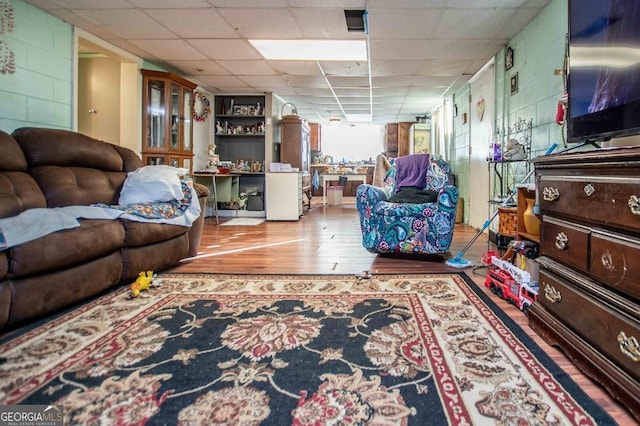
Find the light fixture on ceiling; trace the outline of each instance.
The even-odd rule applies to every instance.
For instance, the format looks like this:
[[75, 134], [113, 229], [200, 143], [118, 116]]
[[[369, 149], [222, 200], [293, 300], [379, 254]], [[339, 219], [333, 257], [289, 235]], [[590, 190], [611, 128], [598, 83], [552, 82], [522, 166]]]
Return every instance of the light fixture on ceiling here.
[[366, 40], [314, 40], [309, 39], [305, 40], [248, 40], [259, 52], [266, 60], [304, 60], [327, 61], [346, 61], [367, 60], [367, 45]]
[[[289, 102], [287, 102], [282, 106], [281, 110], [281, 114], [280, 114], [282, 118], [295, 118], [299, 117], [298, 115], [297, 108], [293, 103]], [[284, 110], [286, 106], [290, 106], [291, 108], [291, 113], [287, 115], [284, 115]]]
[[330, 118], [329, 120], [329, 124], [332, 125], [339, 125], [341, 123], [341, 119], [339, 118]]

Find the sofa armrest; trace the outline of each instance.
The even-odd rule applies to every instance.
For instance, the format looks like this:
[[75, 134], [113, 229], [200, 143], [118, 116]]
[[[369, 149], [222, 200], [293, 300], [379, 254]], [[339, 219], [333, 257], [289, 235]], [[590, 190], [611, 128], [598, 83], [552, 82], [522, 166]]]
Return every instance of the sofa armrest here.
[[189, 247], [188, 256], [192, 257], [197, 255], [201, 239], [204, 222], [206, 198], [210, 195], [209, 189], [204, 185], [194, 182], [193, 183], [193, 187], [198, 197], [201, 210], [200, 216], [194, 221], [189, 232]]
[[439, 210], [449, 210], [453, 212], [455, 217], [455, 214], [459, 195], [459, 191], [457, 187], [452, 185], [445, 185], [441, 191], [439, 192], [437, 201], [439, 206]]

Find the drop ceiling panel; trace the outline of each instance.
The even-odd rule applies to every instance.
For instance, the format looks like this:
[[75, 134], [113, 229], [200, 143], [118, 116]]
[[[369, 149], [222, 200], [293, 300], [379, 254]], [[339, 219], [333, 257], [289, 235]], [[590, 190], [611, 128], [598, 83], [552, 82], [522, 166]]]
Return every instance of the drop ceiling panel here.
[[241, 39], [188, 39], [189, 43], [211, 59], [218, 60], [242, 60], [263, 59], [248, 41]]
[[456, 76], [464, 73], [472, 67], [477, 67], [472, 69], [478, 69], [477, 66], [476, 61], [468, 60], [451, 60], [447, 61], [439, 60], [430, 60], [426, 61], [422, 61], [418, 62], [419, 66], [415, 74], [426, 76]]
[[139, 9], [104, 9], [98, 10], [88, 9], [76, 10], [76, 12], [79, 16], [101, 27], [106, 31], [118, 35], [118, 38], [133, 39], [176, 39], [175, 35]]
[[433, 37], [437, 38], [470, 39], [474, 38], [479, 39], [489, 39], [498, 37], [502, 22], [508, 22], [514, 16], [515, 9], [477, 9], [451, 9], [444, 11], [436, 24], [433, 33]]
[[250, 8], [252, 9], [260, 7], [288, 7], [288, 0], [207, 0], [210, 4], [216, 7], [227, 8], [233, 7], [234, 8]]
[[247, 84], [254, 87], [258, 86], [261, 87], [265, 87], [272, 86], [273, 88], [288, 87], [290, 86], [284, 77], [278, 76], [250, 76], [239, 76], [239, 78]]
[[327, 79], [331, 85], [334, 89], [339, 88], [369, 88], [369, 77], [347, 77], [331, 76], [327, 76]]
[[433, 30], [439, 20], [442, 13], [441, 9], [371, 9], [369, 13], [369, 22], [370, 36], [372, 40], [383, 39], [422, 39], [430, 37]]
[[277, 74], [266, 61], [262, 60], [242, 61], [231, 61], [221, 60], [216, 63], [232, 74], [237, 75], [257, 75], [268, 76], [277, 75]]
[[371, 60], [371, 71], [373, 76], [408, 75], [416, 74], [418, 72], [421, 62], [416, 60]]
[[341, 76], [368, 76], [368, 63], [365, 61], [321, 61], [320, 64], [326, 75]]
[[200, 52], [184, 40], [132, 40], [132, 43], [141, 49], [148, 52], [157, 57], [161, 57], [166, 60], [199, 60], [206, 59], [206, 56]]
[[192, 75], [230, 75], [231, 73], [222, 67], [216, 62], [212, 60], [192, 60], [188, 61], [167, 61], [175, 68], [184, 70]]
[[213, 9], [159, 9], [157, 10], [147, 10], [146, 13], [158, 22], [177, 35], [182, 38], [239, 38], [237, 32]]
[[250, 14], [244, 9], [223, 9], [218, 11], [238, 32], [242, 37], [250, 39], [254, 38], [277, 39], [281, 38], [288, 39], [302, 38], [303, 34], [289, 8], [275, 8], [271, 9], [263, 8], [254, 8]]
[[283, 74], [288, 75], [317, 76], [321, 76], [322, 75], [316, 61], [267, 61], [270, 66], [274, 69]]
[[[127, 0], [136, 7], [147, 9], [165, 9], [186, 8], [207, 8], [211, 5], [205, 0]], [[103, 4], [111, 3], [111, 1], [102, 1]]]
[[[373, 120], [392, 121], [410, 121], [462, 85], [492, 58], [548, 4], [548, 0], [223, 0], [24, 0], [132, 54], [161, 66], [167, 66], [210, 91], [234, 94], [272, 92], [282, 100], [296, 103], [300, 110], [321, 121], [338, 116], [344, 119], [342, 111], [321, 72], [325, 72], [343, 106], [358, 113], [367, 112], [371, 102], [368, 94], [373, 93]], [[266, 61], [244, 37], [269, 39], [292, 38], [370, 39], [369, 48], [373, 89], [369, 90], [369, 63], [365, 61], [326, 62], [306, 61]], [[363, 9], [367, 7], [369, 16], [369, 34], [347, 31], [343, 9]]]
[[229, 87], [248, 87], [245, 83], [236, 76], [200, 76], [199, 78], [205, 83], [218, 88]]
[[318, 39], [364, 39], [365, 35], [361, 32], [350, 32], [347, 30], [344, 12], [344, 8], [324, 8], [294, 8], [293, 13], [305, 38]]
[[324, 78], [323, 77], [307, 76], [300, 76], [290, 75], [286, 77], [291, 86], [296, 88], [300, 87], [311, 88], [326, 88], [328, 87]]
[[326, 86], [323, 88], [304, 86], [306, 87], [298, 87], [292, 86], [296, 92], [300, 96], [307, 96], [311, 97], [316, 96], [325, 97], [329, 97], [333, 98], [333, 95], [330, 89]]

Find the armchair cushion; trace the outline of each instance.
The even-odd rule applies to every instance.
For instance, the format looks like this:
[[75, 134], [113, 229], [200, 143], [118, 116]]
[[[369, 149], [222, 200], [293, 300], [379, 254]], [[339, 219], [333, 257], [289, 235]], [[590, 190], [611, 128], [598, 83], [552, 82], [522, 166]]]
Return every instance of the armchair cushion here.
[[395, 203], [390, 201], [390, 197], [396, 192], [396, 164], [387, 173], [385, 179], [386, 187], [376, 187], [372, 185], [360, 185], [357, 190], [356, 199], [362, 234], [362, 244], [369, 252], [388, 253], [442, 254], [447, 252], [452, 240], [458, 196], [458, 189], [452, 185], [452, 178], [449, 165], [439, 157], [431, 157], [426, 167], [425, 190], [437, 192], [437, 201], [422, 203]]

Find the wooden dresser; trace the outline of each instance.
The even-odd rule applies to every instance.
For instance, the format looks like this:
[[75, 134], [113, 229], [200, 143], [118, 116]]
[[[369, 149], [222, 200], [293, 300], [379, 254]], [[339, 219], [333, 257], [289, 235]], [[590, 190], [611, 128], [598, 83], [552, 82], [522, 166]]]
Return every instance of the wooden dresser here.
[[529, 323], [532, 329], [550, 344], [560, 347], [582, 371], [603, 385], [613, 396], [630, 409], [633, 416], [640, 419], [640, 148], [599, 149], [591, 151], [541, 156], [534, 160], [536, 181], [542, 224], [540, 238], [540, 293], [538, 301], [530, 308]]

